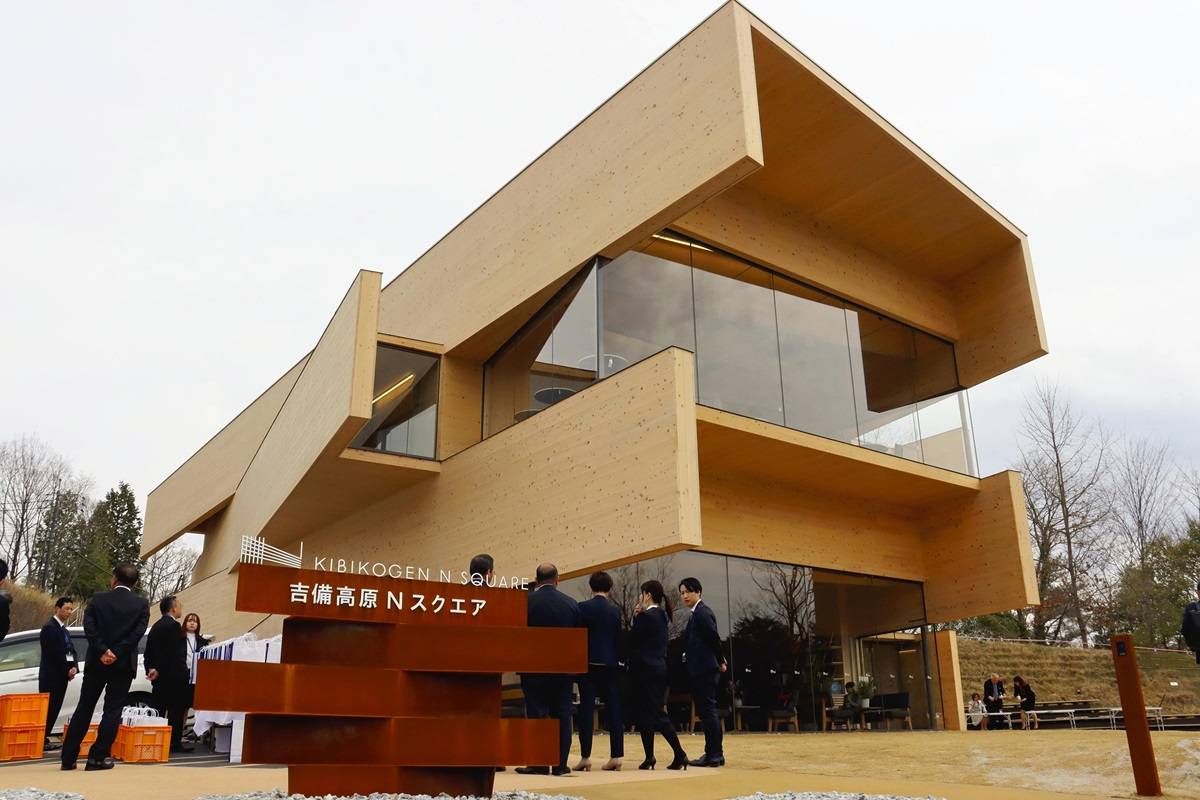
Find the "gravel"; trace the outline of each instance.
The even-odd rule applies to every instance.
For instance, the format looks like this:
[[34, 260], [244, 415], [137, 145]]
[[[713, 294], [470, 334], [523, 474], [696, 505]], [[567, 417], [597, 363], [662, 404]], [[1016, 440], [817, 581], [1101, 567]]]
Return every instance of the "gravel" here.
[[83, 796], [73, 793], [44, 791], [34, 788], [5, 788], [0, 790], [0, 800], [86, 800]]

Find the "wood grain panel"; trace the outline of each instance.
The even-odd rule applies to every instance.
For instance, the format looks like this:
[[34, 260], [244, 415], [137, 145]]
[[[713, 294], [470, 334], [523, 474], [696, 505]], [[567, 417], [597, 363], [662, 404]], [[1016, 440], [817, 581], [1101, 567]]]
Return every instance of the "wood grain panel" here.
[[[524, 617], [520, 627], [475, 626], [454, 629], [424, 626], [382, 625], [290, 618], [284, 622], [284, 645], [282, 659], [284, 663], [316, 664], [347, 667], [365, 663], [408, 670], [466, 673], [545, 672], [581, 673], [587, 670], [587, 640], [583, 629], [543, 628], [524, 627]], [[523, 602], [525, 593], [518, 591]]]
[[807, 492], [785, 484], [756, 477], [743, 477], [701, 472], [702, 549], [711, 552], [910, 580], [922, 580], [926, 577], [921, 529], [912, 521], [912, 509], [880, 502], [866, 503], [857, 498], [841, 497], [823, 492]]
[[[279, 664], [213, 660], [198, 662], [195, 707], [210, 709], [234, 709], [250, 713], [274, 713], [288, 715], [387, 717], [452, 715], [457, 716], [495, 717], [500, 707], [501, 684], [494, 675], [442, 675], [372, 667], [317, 666], [301, 664]], [[372, 702], [364, 705], [362, 689], [371, 686]], [[586, 653], [582, 660], [586, 672]], [[357, 663], [372, 663], [364, 658]]]
[[929, 622], [942, 622], [1037, 604], [1039, 600], [1034, 574], [1028, 528], [1024, 512], [1024, 496], [1019, 473], [1007, 471], [983, 479], [977, 496], [938, 504], [927, 511], [920, 520], [926, 537], [925, 560], [928, 579], [925, 588]]
[[671, 227], [748, 259], [939, 336], [953, 340], [959, 338], [958, 321], [951, 293], [944, 283], [902, 268], [866, 248], [840, 237], [832, 226], [818, 224], [798, 210], [756, 192], [744, 182], [709, 200], [675, 222]]
[[464, 568], [475, 553], [490, 552], [497, 557], [497, 574], [530, 576], [538, 562], [550, 560], [566, 573], [651, 552], [688, 547], [700, 542], [693, 363], [691, 353], [671, 348], [621, 372], [444, 461], [439, 478], [409, 488], [307, 538], [305, 548], [335, 551], [351, 541], [358, 557], [383, 559], [384, 554], [403, 552], [408, 563]]
[[[706, 198], [758, 169], [762, 162], [752, 58], [745, 10], [733, 4], [724, 6], [630, 82], [504, 186], [407, 269], [382, 293], [381, 330], [444, 343], [450, 354], [505, 313], [571, 273], [598, 252], [623, 251]], [[514, 320], [510, 330], [493, 330], [457, 355], [485, 356], [495, 350], [523, 320]]]
[[955, 348], [961, 383], [966, 386], [972, 386], [1047, 354], [1048, 346], [1027, 241], [1023, 239], [959, 278], [951, 285], [958, 309], [961, 340]]
[[967, 731], [964, 700], [958, 654], [957, 633], [952, 630], [941, 630], [932, 633], [932, 641], [937, 659], [938, 681], [937, 689], [940, 695], [944, 729], [948, 731]]
[[482, 428], [483, 382], [483, 364], [468, 359], [445, 356], [440, 363], [440, 389], [438, 413], [438, 457], [444, 460], [480, 441]]
[[239, 485], [238, 490], [224, 516], [222, 527], [234, 531], [236, 535], [215, 537], [211, 545], [219, 548], [218, 558], [233, 564], [242, 535], [261, 534], [292, 492], [321, 456], [336, 457], [370, 416], [377, 322], [380, 273], [360, 271], [318, 342]]
[[307, 361], [306, 355], [151, 492], [147, 500], [141, 555], [147, 557], [183, 533], [193, 531], [229, 503], [241, 478]]
[[697, 407], [699, 459], [702, 476], [730, 474], [747, 475], [812, 492], [918, 508], [940, 499], [974, 495], [979, 489], [979, 479], [861, 447], [706, 407]]

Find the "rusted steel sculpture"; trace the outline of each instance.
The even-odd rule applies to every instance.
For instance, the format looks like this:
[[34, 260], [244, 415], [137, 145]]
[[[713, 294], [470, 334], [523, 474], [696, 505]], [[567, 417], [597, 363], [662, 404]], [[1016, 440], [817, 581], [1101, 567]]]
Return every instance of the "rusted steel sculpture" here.
[[491, 795], [496, 766], [525, 764], [550, 765], [558, 762], [556, 720], [500, 719], [501, 674], [505, 672], [586, 673], [586, 633], [581, 629], [526, 628], [526, 593], [520, 590], [241, 564], [235, 608], [242, 611], [285, 615], [281, 664], [202, 660], [198, 668], [195, 706], [199, 708], [247, 711], [242, 761], [289, 765], [289, 792], [311, 795], [387, 792]]

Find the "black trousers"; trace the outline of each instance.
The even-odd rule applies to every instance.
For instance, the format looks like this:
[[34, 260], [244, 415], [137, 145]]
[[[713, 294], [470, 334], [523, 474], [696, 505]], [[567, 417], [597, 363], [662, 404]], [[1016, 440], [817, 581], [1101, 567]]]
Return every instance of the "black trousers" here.
[[716, 696], [720, 675], [719, 671], [713, 670], [704, 673], [689, 676], [690, 691], [696, 708], [696, 713], [703, 727], [705, 738], [705, 756], [712, 758], [723, 757], [723, 728], [717, 708]]
[[686, 758], [675, 730], [664, 708], [667, 683], [666, 673], [634, 672], [631, 682], [633, 710], [647, 760], [654, 759], [654, 732], [662, 734], [676, 758]]
[[161, 715], [167, 718], [168, 723], [172, 729], [170, 746], [175, 749], [181, 745], [183, 728], [186, 719], [188, 700], [188, 683], [185, 675], [182, 680], [160, 677], [153, 682], [152, 697], [154, 705]]
[[115, 670], [94, 662], [84, 671], [79, 702], [71, 717], [61, 754], [61, 760], [64, 765], [75, 765], [83, 738], [87, 732], [96, 705], [102, 692], [105, 697], [103, 712], [96, 739], [89, 751], [88, 761], [99, 762], [108, 757], [120, 723], [121, 715], [134, 674], [127, 670]]
[[579, 675], [577, 681], [580, 691], [579, 734], [582, 757], [589, 758], [592, 750], [594, 709], [597, 697], [604, 702], [608, 713], [610, 732], [610, 758], [623, 758], [623, 743], [624, 725], [619, 684], [619, 672], [616, 666], [589, 664], [588, 674]]
[[567, 675], [521, 675], [522, 689], [525, 697], [526, 717], [532, 719], [553, 718], [559, 720], [559, 767], [566, 767], [572, 739], [572, 678]]
[[67, 688], [68, 683], [66, 679], [59, 681], [47, 681], [39, 680], [39, 693], [49, 693], [49, 702], [44, 736], [49, 737], [54, 729], [54, 724], [61, 710]]

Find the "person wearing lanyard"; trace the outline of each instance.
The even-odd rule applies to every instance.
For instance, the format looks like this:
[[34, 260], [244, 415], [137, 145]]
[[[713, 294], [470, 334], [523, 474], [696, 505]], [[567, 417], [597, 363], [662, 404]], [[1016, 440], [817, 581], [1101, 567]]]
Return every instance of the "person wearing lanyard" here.
[[56, 600], [54, 614], [40, 631], [40, 647], [41, 655], [38, 678], [39, 692], [49, 694], [49, 699], [45, 735], [47, 749], [57, 749], [50, 745], [49, 737], [60, 712], [69, 682], [78, 675], [78, 663], [76, 651], [66, 626], [67, 621], [74, 613], [74, 603], [72, 598], [64, 596]]
[[201, 635], [201, 621], [198, 614], [191, 612], [184, 617], [183, 625], [187, 646], [187, 661], [189, 673], [189, 683], [187, 693], [187, 703], [185, 711], [193, 708], [198, 658], [199, 652], [212, 640]]

